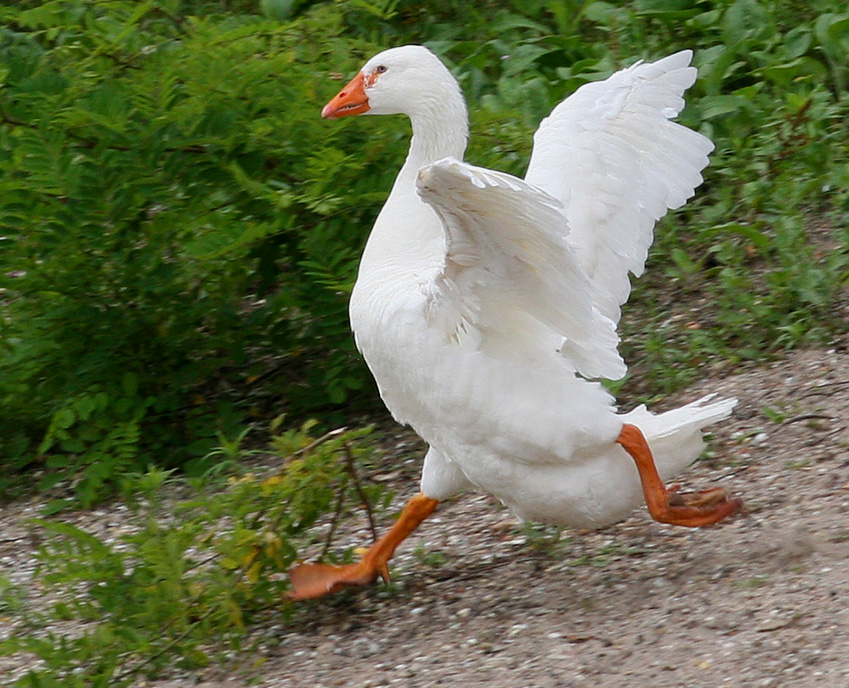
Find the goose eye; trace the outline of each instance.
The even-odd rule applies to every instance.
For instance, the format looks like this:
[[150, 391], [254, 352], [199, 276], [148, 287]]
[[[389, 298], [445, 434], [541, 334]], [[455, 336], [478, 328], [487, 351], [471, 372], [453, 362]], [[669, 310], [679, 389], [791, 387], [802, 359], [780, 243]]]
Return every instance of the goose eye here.
[[379, 65], [376, 69], [377, 72], [379, 73], [383, 73], [387, 71], [387, 67], [383, 65]]

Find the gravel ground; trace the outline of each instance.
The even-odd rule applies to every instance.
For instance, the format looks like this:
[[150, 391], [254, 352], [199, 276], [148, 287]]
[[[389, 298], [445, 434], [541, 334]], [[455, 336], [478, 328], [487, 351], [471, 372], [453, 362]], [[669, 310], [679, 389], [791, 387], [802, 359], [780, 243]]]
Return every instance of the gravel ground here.
[[[692, 530], [656, 524], [640, 511], [622, 523], [594, 532], [565, 531], [556, 543], [551, 532], [537, 536], [487, 496], [468, 495], [444, 504], [400, 550], [394, 561], [392, 588], [380, 586], [301, 604], [290, 623], [272, 615], [253, 631], [257, 649], [240, 657], [237, 668], [213, 668], [136, 684], [153, 688], [244, 686], [315, 688], [326, 686], [490, 686], [494, 688], [583, 686], [651, 688], [849, 686], [849, 433], [842, 413], [849, 399], [849, 352], [842, 346], [835, 350], [798, 352], [777, 363], [697, 385], [663, 405], [669, 407], [712, 391], [741, 399], [732, 419], [715, 430], [711, 454], [680, 478], [692, 488], [721, 484], [746, 501], [747, 514], [711, 528]], [[32, 542], [24, 521], [38, 513], [38, 501], [9, 505], [0, 517], [0, 564], [6, 576], [26, 587], [32, 571]], [[120, 533], [126, 519], [116, 505], [74, 517], [98, 534]], [[416, 492], [416, 471], [403, 467], [396, 477], [399, 503]], [[0, 658], [0, 677], [24, 669], [25, 658]], [[365, 528], [349, 527], [346, 542], [368, 541]], [[409, 445], [409, 436], [399, 435], [398, 443]]]

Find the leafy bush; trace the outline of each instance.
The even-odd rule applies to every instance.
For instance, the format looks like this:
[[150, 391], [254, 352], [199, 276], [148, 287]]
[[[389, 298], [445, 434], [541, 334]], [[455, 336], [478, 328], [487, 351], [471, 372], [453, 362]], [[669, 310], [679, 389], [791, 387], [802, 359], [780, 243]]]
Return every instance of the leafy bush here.
[[[69, 478], [83, 504], [103, 497], [123, 472], [155, 463], [200, 471], [217, 437], [234, 437], [252, 420], [375, 401], [374, 389], [349, 337], [346, 304], [362, 243], [404, 154], [408, 127], [400, 118], [380, 122], [324, 123], [317, 109], [366, 57], [384, 45], [426, 41], [452, 65], [472, 103], [471, 161], [522, 174], [536, 123], [568, 92], [627, 63], [691, 46], [701, 72], [681, 119], [711, 136], [718, 146], [696, 201], [661, 224], [647, 276], [638, 282], [623, 325], [626, 358], [645, 383], [642, 392], [666, 391], [687, 382], [705, 359], [753, 357], [845, 330], [845, 319], [831, 317], [845, 280], [847, 109], [848, 13], [836, 0], [801, 3], [788, 0], [634, 0], [630, 3], [484, 0], [473, 2], [219, 2], [57, 0], [0, 8], [0, 306], [0, 459], [6, 475], [38, 468], [43, 489]], [[708, 294], [693, 319], [680, 306]]]
[[[97, 500], [120, 473], [141, 468], [153, 454], [162, 465], [191, 465], [208, 452], [218, 432], [233, 434], [248, 412], [264, 415], [342, 403], [368, 380], [347, 331], [346, 302], [360, 245], [374, 207], [357, 205], [391, 183], [391, 163], [381, 162], [393, 145], [392, 137], [365, 142], [354, 132], [324, 126], [317, 116], [315, 85], [334, 89], [321, 70], [348, 61], [335, 10], [283, 26], [248, 16], [212, 19], [185, 18], [172, 13], [165, 2], [48, 2], [30, 9], [4, 8], [0, 58], [6, 66], [0, 98], [0, 208], [3, 316], [0, 327], [0, 447], [8, 468], [20, 469], [47, 455], [46, 487], [60, 477], [72, 477], [83, 503]], [[368, 156], [348, 156], [340, 149], [347, 137], [367, 149]]]
[[[296, 548], [308, 538], [308, 531], [325, 513], [335, 513], [336, 521], [365, 498], [367, 508], [385, 509], [391, 495], [378, 484], [361, 483], [352, 466], [367, 466], [375, 455], [366, 438], [370, 429], [332, 432], [317, 438], [311, 433], [312, 423], [275, 436], [271, 447], [280, 464], [274, 472], [232, 474], [223, 489], [219, 481], [192, 480], [193, 496], [176, 499], [177, 482], [160, 468], [125, 479], [124, 490], [134, 513], [131, 532], [109, 543], [72, 524], [57, 520], [37, 522], [47, 540], [41, 552], [41, 582], [51, 593], [51, 604], [28, 613], [28, 621], [0, 645], [0, 654], [28, 653], [41, 661], [16, 684], [23, 686], [125, 686], [170, 666], [198, 667], [216, 660], [227, 650], [238, 649], [246, 627], [257, 614], [270, 611], [287, 613], [285, 573], [296, 558]], [[40, 630], [58, 618], [75, 621], [75, 632], [68, 635]], [[325, 549], [329, 549], [334, 533], [332, 528], [326, 536]]]

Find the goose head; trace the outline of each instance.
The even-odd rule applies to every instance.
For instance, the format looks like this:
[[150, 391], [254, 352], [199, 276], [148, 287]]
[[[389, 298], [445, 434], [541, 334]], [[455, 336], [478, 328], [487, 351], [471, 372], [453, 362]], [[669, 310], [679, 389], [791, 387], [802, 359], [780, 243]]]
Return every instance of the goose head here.
[[463, 99], [459, 86], [451, 73], [439, 59], [426, 47], [415, 45], [407, 45], [386, 50], [369, 59], [357, 74], [323, 109], [321, 114], [323, 118], [331, 119], [360, 114], [405, 114], [412, 119], [438, 111], [450, 100]]

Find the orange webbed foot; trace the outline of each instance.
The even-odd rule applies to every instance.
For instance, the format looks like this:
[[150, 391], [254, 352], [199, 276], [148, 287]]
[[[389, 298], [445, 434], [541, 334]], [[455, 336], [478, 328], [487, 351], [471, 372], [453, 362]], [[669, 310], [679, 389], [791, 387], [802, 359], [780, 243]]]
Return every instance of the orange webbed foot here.
[[679, 492], [675, 490], [667, 490], [666, 495], [666, 504], [660, 504], [656, 512], [650, 513], [654, 519], [668, 524], [697, 527], [715, 524], [736, 513], [743, 510], [743, 501], [738, 498], [732, 498], [724, 488], [717, 487], [694, 492]]
[[743, 506], [742, 500], [730, 497], [726, 490], [720, 487], [694, 492], [679, 492], [677, 485], [667, 488], [663, 483], [657, 471], [651, 451], [640, 429], [635, 426], [625, 424], [617, 441], [633, 457], [638, 469], [648, 510], [653, 519], [660, 522], [688, 527], [699, 527], [715, 524], [742, 510]]
[[336, 565], [320, 563], [306, 563], [295, 566], [289, 572], [292, 588], [287, 597], [293, 600], [317, 598], [334, 593], [346, 587], [367, 585], [374, 582], [379, 575], [386, 583], [390, 580], [388, 562], [398, 545], [436, 508], [438, 501], [419, 494], [408, 501], [398, 519], [389, 531], [369, 548], [358, 563], [344, 565]]
[[298, 565], [292, 568], [289, 573], [293, 589], [287, 595], [288, 599], [297, 600], [317, 598], [337, 592], [346, 587], [367, 585], [373, 582], [380, 576], [388, 583], [389, 579], [388, 566], [384, 563], [380, 565], [361, 561], [354, 564], [338, 565], [319, 563], [306, 563]]

